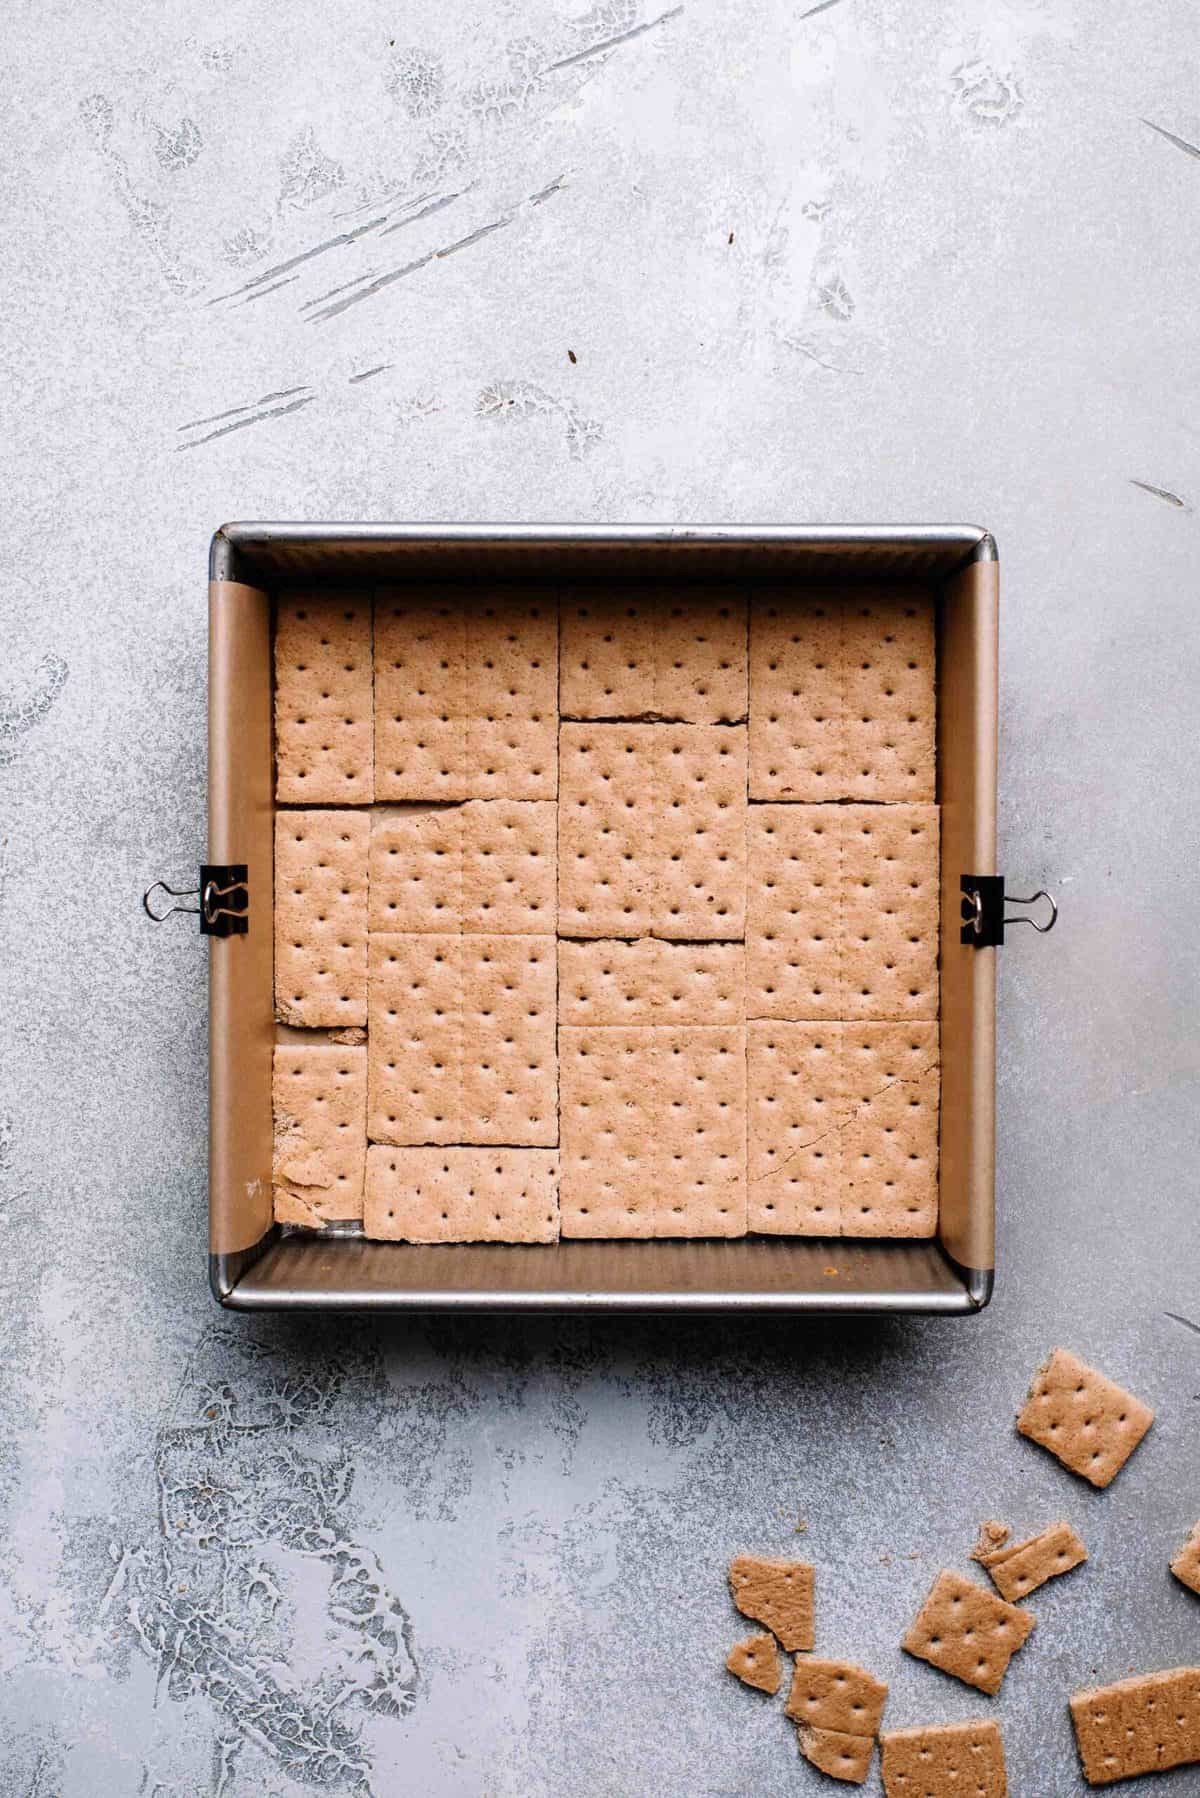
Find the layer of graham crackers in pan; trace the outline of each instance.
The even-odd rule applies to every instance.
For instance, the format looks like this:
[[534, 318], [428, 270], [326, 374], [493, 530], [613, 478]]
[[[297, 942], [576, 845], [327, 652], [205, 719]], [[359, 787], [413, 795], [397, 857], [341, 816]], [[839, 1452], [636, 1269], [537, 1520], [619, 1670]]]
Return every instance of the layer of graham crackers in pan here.
[[[935, 673], [932, 601], [914, 590], [749, 591], [723, 584], [680, 603], [653, 591], [471, 589], [447, 582], [359, 593], [289, 596], [276, 609], [276, 1008], [291, 1030], [366, 1034], [355, 1064], [361, 1159], [341, 1180], [388, 1198], [367, 1206], [365, 1233], [423, 1240], [543, 1240], [552, 1215], [554, 1236], [930, 1236], [937, 1230], [939, 824], [933, 758]], [[320, 1188], [277, 1176], [280, 1220], [316, 1226], [335, 1215]], [[434, 1221], [397, 1203], [403, 1183], [447, 1205]], [[510, 1216], [493, 1188], [502, 1177], [538, 1196]], [[318, 1172], [330, 1157], [315, 1115], [304, 1151]]]

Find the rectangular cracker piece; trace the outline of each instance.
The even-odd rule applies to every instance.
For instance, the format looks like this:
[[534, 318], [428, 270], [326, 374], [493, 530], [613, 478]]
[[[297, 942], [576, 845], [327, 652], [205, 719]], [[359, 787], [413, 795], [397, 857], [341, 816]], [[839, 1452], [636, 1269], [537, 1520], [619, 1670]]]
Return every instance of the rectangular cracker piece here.
[[788, 1716], [798, 1723], [820, 1729], [873, 1737], [878, 1732], [889, 1687], [853, 1663], [804, 1656], [797, 1660], [785, 1709]]
[[373, 765], [373, 669], [371, 604], [369, 598], [351, 594], [316, 597], [304, 594], [279, 600], [275, 612], [274, 671], [276, 798], [282, 803], [351, 805], [371, 803], [374, 796]]
[[463, 962], [465, 938], [455, 935], [397, 935], [381, 933], [370, 938], [367, 1135], [371, 1141], [399, 1145], [462, 1142], [462, 1075], [464, 992]]
[[655, 1031], [647, 1027], [581, 1027], [563, 1025], [559, 1031], [561, 1160], [561, 1228], [563, 1237], [651, 1237], [655, 1232], [653, 1175], [654, 1123], [657, 1112]]
[[988, 1719], [887, 1731], [881, 1737], [882, 1780], [885, 1798], [1009, 1798], [1002, 1738], [996, 1721]]
[[1110, 1483], [1151, 1426], [1155, 1413], [1134, 1397], [1064, 1349], [1057, 1348], [1035, 1376], [1026, 1403], [1017, 1420], [1018, 1432], [1050, 1451], [1064, 1466], [1100, 1489]]
[[1170, 1563], [1170, 1570], [1179, 1581], [1200, 1595], [1200, 1521], [1193, 1527], [1187, 1539]]
[[872, 801], [932, 801], [935, 796], [935, 656], [933, 603], [930, 595], [915, 591], [905, 594], [865, 592], [845, 598], [842, 623], [845, 796]]
[[558, 1239], [558, 1158], [556, 1150], [531, 1148], [394, 1147], [378, 1145], [367, 1149], [363, 1233], [370, 1239], [420, 1243], [473, 1242], [550, 1243]]
[[986, 1694], [994, 1695], [999, 1689], [1013, 1654], [1021, 1647], [1035, 1625], [1035, 1616], [999, 1598], [992, 1592], [951, 1570], [942, 1570], [901, 1643], [905, 1651]]
[[462, 807], [462, 928], [469, 934], [541, 935], [555, 932], [557, 911], [556, 878], [557, 808], [552, 800], [471, 800]]
[[467, 796], [467, 737], [465, 717], [467, 698], [467, 634], [461, 602], [457, 595], [420, 590], [414, 599], [403, 589], [378, 592], [374, 610], [375, 792], [376, 801], [461, 800]]
[[843, 707], [842, 599], [835, 593], [805, 593], [776, 590], [751, 596], [749, 628], [749, 794], [752, 799], [818, 803], [845, 798]]
[[558, 1091], [556, 1037], [556, 946], [553, 936], [466, 936], [462, 943], [462, 1102], [460, 1142], [552, 1147], [558, 1140]]
[[939, 821], [936, 805], [847, 805], [840, 808], [842, 826], [840, 964], [842, 1015], [847, 1019], [937, 1019], [938, 1013]]
[[[649, 1026], [662, 1015], [662, 954], [665, 949], [682, 950], [684, 946], [668, 945], [647, 937], [631, 941], [600, 938], [584, 941], [558, 941], [558, 1013], [560, 1024], [576, 1026]], [[705, 953], [712, 947], [706, 944], [700, 952]]]
[[466, 614], [467, 652], [466, 705], [466, 794], [477, 799], [553, 800], [557, 793], [558, 618], [553, 600], [510, 596], [471, 605]]
[[274, 988], [276, 1016], [286, 1024], [303, 1027], [340, 1027], [367, 1023], [368, 813], [336, 810], [277, 811], [275, 822]]
[[653, 945], [655, 964], [655, 1021], [680, 1025], [743, 1025], [745, 1018], [745, 945], [741, 942], [706, 941], [686, 943], [660, 940]]
[[1019, 1602], [1050, 1579], [1066, 1573], [1087, 1560], [1087, 1552], [1081, 1540], [1067, 1521], [1059, 1521], [1034, 1537], [984, 1553], [977, 1552], [975, 1556], [988, 1571], [1001, 1596], [1013, 1603]]
[[792, 1021], [842, 1018], [840, 959], [843, 819], [840, 806], [764, 804], [747, 808], [747, 1016]]
[[779, 1560], [750, 1555], [738, 1555], [730, 1564], [728, 1575], [731, 1596], [737, 1609], [752, 1620], [765, 1624], [788, 1652], [807, 1652], [814, 1646], [814, 1567], [809, 1563]]
[[744, 1027], [665, 1026], [655, 1032], [657, 1051], [652, 1159], [656, 1237], [735, 1237], [746, 1232], [746, 1047]]
[[376, 812], [372, 817], [369, 870], [370, 874], [369, 923], [371, 933], [416, 934], [449, 934], [461, 929], [463, 909], [463, 859], [462, 846], [463, 806], [433, 806], [419, 809]]
[[807, 1761], [829, 1777], [845, 1783], [860, 1785], [867, 1780], [875, 1746], [874, 1736], [816, 1728], [802, 1723], [798, 1728], [798, 1740], [801, 1753]]
[[560, 603], [559, 706], [562, 720], [649, 719], [655, 714], [655, 616], [651, 600], [635, 591], [618, 594], [581, 593]]
[[1183, 1667], [1124, 1679], [1106, 1687], [1077, 1692], [1069, 1701], [1078, 1750], [1085, 1778], [1093, 1786], [1200, 1762], [1200, 1667]]
[[738, 939], [745, 933], [747, 737], [744, 728], [694, 725], [652, 726], [651, 764], [655, 786], [652, 819], [652, 849], [657, 891], [650, 927], [655, 936], [679, 939]]
[[319, 1227], [329, 1220], [356, 1219], [362, 1216], [366, 1136], [366, 1099], [367, 1069], [365, 1048], [336, 1045], [276, 1044], [273, 1059], [273, 1109], [275, 1140], [273, 1164], [274, 1212], [277, 1222]]
[[936, 1233], [938, 1210], [940, 1074], [938, 1024], [922, 1022], [888, 1023], [846, 1023], [843, 1034], [844, 1083], [851, 1114], [842, 1133], [842, 1233], [848, 1236], [931, 1237]]
[[748, 711], [747, 608], [745, 598], [732, 589], [696, 593], [686, 604], [674, 605], [654, 618], [652, 640], [654, 647], [654, 711], [664, 719], [703, 724], [745, 722]]
[[578, 937], [635, 937], [649, 934], [655, 922], [656, 888], [653, 842], [658, 726], [623, 724], [563, 724], [560, 734], [560, 783], [558, 859], [558, 927], [560, 935]]
[[842, 1205], [842, 1128], [848, 1114], [842, 1045], [843, 1025], [833, 1023], [796, 1024], [772, 1021], [747, 1025], [748, 1107], [748, 1228], [757, 1233], [839, 1236]]

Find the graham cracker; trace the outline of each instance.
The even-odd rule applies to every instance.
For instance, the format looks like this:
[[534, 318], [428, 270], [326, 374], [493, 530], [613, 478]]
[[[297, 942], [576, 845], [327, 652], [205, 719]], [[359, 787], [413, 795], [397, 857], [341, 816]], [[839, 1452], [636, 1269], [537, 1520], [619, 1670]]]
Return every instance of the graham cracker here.
[[728, 1654], [725, 1664], [727, 1669], [748, 1685], [772, 1695], [778, 1692], [782, 1678], [777, 1647], [774, 1636], [768, 1633], [750, 1635], [735, 1645]]
[[734, 1604], [742, 1614], [767, 1626], [788, 1652], [811, 1650], [814, 1644], [814, 1567], [807, 1563], [742, 1555], [735, 1558], [729, 1567], [729, 1583]]
[[744, 722], [748, 709], [748, 669], [747, 610], [745, 598], [725, 588], [711, 593], [696, 593], [686, 605], [673, 606], [654, 621], [653, 642], [657, 652], [655, 710], [664, 718], [700, 724]]
[[746, 1037], [742, 1027], [671, 1025], [655, 1031], [657, 1048], [652, 1119], [652, 1172], [656, 1236], [729, 1237], [745, 1235], [747, 1224], [746, 1152]]
[[892, 1730], [881, 1736], [881, 1769], [885, 1798], [1009, 1798], [1000, 1728], [992, 1719]]
[[276, 1017], [293, 1026], [334, 1027], [361, 1025], [367, 1023], [368, 814], [338, 810], [278, 811], [275, 820], [274, 984]]
[[1070, 1571], [1087, 1560], [1087, 1550], [1069, 1523], [1060, 1520], [1035, 1536], [1022, 1541], [989, 1548], [977, 1547], [972, 1556], [989, 1571], [994, 1584], [1005, 1599], [1015, 1603], [1051, 1579]]
[[843, 689], [846, 796], [876, 801], [933, 801], [935, 794], [935, 657], [933, 604], [927, 595], [878, 591], [847, 598], [843, 611], [842, 644], [845, 671]]
[[820, 1730], [827, 1730], [872, 1738], [878, 1733], [889, 1688], [858, 1665], [847, 1662], [806, 1657], [797, 1660], [786, 1706], [786, 1714], [798, 1723]]
[[851, 1114], [842, 1131], [842, 1196], [841, 1223], [842, 1235], [928, 1238], [936, 1233], [938, 1213], [938, 1166], [940, 1071], [937, 1023], [871, 1023], [846, 1024], [843, 1035], [844, 1081]]
[[1200, 1667], [1182, 1667], [1128, 1678], [1106, 1687], [1076, 1692], [1069, 1701], [1079, 1755], [1085, 1777], [1091, 1785], [1106, 1785], [1119, 1780], [1200, 1762]]
[[939, 882], [939, 814], [936, 805], [897, 804], [840, 806], [842, 837], [841, 869], [840, 968], [841, 1014], [845, 1019], [934, 1019], [938, 1018]]
[[792, 1021], [843, 1018], [840, 965], [843, 825], [840, 808], [805, 804], [761, 804], [747, 808], [747, 1016]]
[[563, 1237], [651, 1237], [655, 1232], [652, 1128], [657, 1109], [655, 1033], [650, 1027], [582, 1028], [564, 1025], [559, 1029], [561, 1150], [561, 1228]]
[[1013, 1654], [1021, 1647], [1034, 1627], [1036, 1618], [953, 1571], [942, 1570], [901, 1644], [908, 1653], [992, 1696], [998, 1691]]
[[398, 935], [379, 933], [370, 938], [367, 1135], [371, 1141], [392, 1144], [454, 1143], [463, 1140], [462, 1053], [464, 1003], [463, 938], [451, 935]]
[[805, 595], [765, 591], [751, 598], [749, 625], [749, 795], [753, 799], [819, 803], [846, 798], [842, 626], [842, 601], [836, 593]]
[[557, 793], [558, 617], [554, 601], [510, 595], [469, 607], [466, 619], [466, 792], [469, 797], [516, 800], [553, 800]]
[[747, 747], [745, 729], [675, 724], [654, 729], [650, 763], [654, 782], [651, 843], [657, 880], [656, 904], [651, 923], [652, 934], [667, 938], [741, 938], [745, 932]]
[[874, 1736], [817, 1728], [802, 1723], [798, 1728], [798, 1738], [801, 1755], [828, 1777], [847, 1783], [862, 1785], [868, 1777], [875, 1746]]
[[1193, 1527], [1187, 1539], [1170, 1563], [1170, 1569], [1178, 1580], [1193, 1591], [1200, 1594], [1200, 1521]]
[[743, 942], [708, 941], [687, 943], [659, 940], [654, 946], [656, 1020], [679, 1025], [743, 1025], [745, 1018], [746, 949]]
[[652, 604], [642, 595], [590, 593], [560, 604], [560, 647], [559, 706], [562, 719], [649, 719], [655, 715], [656, 668], [654, 644], [656, 621]]
[[539, 935], [553, 933], [556, 925], [556, 861], [557, 809], [553, 800], [523, 799], [471, 800], [461, 807], [462, 845], [462, 929], [471, 934]]
[[557, 1152], [535, 1148], [436, 1148], [371, 1146], [367, 1151], [363, 1233], [369, 1238], [420, 1243], [475, 1242], [549, 1243], [558, 1239]]
[[741, 942], [679, 943], [650, 938], [627, 941], [618, 939], [562, 940], [558, 944], [560, 1022], [578, 1025], [648, 1024], [667, 1022], [682, 1024], [741, 1024], [744, 1018], [745, 948]]
[[481, 935], [462, 939], [461, 1142], [540, 1146], [557, 1144], [556, 959], [553, 937]]
[[580, 937], [633, 937], [651, 934], [658, 896], [653, 851], [657, 727], [645, 725], [563, 724], [560, 731], [560, 787], [558, 869], [558, 928], [561, 935]]
[[394, 812], [377, 812], [372, 819], [370, 842], [370, 888], [369, 919], [371, 934], [382, 932], [397, 934], [448, 934], [461, 929], [463, 910], [462, 806], [434, 806]]
[[423, 800], [461, 800], [467, 796], [467, 640], [465, 616], [455, 595], [425, 595], [421, 603], [411, 603], [406, 592], [377, 594], [374, 611], [375, 792], [378, 801]]
[[362, 1216], [366, 1136], [366, 1048], [331, 1045], [288, 1044], [275, 1046], [273, 1057], [273, 1109], [275, 1136], [273, 1164], [274, 1214], [277, 1222], [319, 1227], [331, 1219], [356, 1219]]
[[276, 798], [283, 803], [318, 804], [369, 804], [374, 796], [372, 615], [370, 601], [357, 595], [301, 596], [283, 598], [276, 605], [274, 651], [275, 682]]
[[1025, 1405], [1017, 1420], [1017, 1431], [1052, 1452], [1063, 1465], [1098, 1488], [1107, 1487], [1149, 1429], [1155, 1415], [1147, 1406], [1067, 1351], [1057, 1347], [1035, 1376]]
[[562, 605], [560, 617], [561, 651], [559, 702], [563, 719], [664, 721], [706, 724], [743, 721], [747, 712], [747, 659], [745, 599], [725, 590], [694, 595], [686, 606], [658, 607], [652, 594], [588, 595]]
[[748, 1093], [748, 1226], [756, 1233], [822, 1235], [840, 1235], [842, 1199], [842, 1129], [849, 1114], [843, 1050], [844, 1026], [832, 1023], [751, 1023], [747, 1027]]

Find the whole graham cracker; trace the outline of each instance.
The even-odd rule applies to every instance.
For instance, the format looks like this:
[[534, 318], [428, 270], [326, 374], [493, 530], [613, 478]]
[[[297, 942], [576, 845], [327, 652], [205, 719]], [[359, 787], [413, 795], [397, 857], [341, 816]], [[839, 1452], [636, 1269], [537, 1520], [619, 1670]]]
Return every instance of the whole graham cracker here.
[[763, 590], [751, 597], [749, 624], [749, 794], [754, 799], [818, 803], [846, 798], [843, 677], [844, 673], [842, 601], [837, 593], [802, 594]]
[[654, 594], [624, 591], [619, 595], [585, 595], [562, 603], [560, 614], [561, 652], [559, 699], [563, 719], [666, 721], [708, 724], [745, 720], [747, 709], [746, 600], [726, 589], [692, 594], [688, 604], [666, 608], [656, 605]]
[[840, 1015], [847, 1020], [937, 1019], [939, 1012], [938, 968], [939, 880], [939, 817], [936, 805], [896, 804], [839, 806], [842, 834], [839, 948]]
[[648, 1027], [581, 1027], [564, 1025], [559, 1028], [561, 1163], [561, 1230], [564, 1237], [652, 1237], [655, 1231], [653, 1172], [653, 1124], [657, 1111], [655, 1031]]
[[462, 939], [461, 1143], [554, 1146], [557, 1142], [556, 957], [553, 937], [479, 935]]
[[558, 1239], [557, 1152], [539, 1148], [393, 1147], [380, 1145], [367, 1148], [363, 1223], [367, 1238], [421, 1243], [466, 1242], [548, 1243]]
[[1012, 1655], [1021, 1647], [1034, 1627], [1036, 1618], [953, 1571], [943, 1569], [901, 1643], [906, 1652], [992, 1696], [999, 1690]]
[[778, 1692], [782, 1677], [775, 1637], [768, 1633], [749, 1635], [730, 1650], [725, 1663], [727, 1669], [748, 1685], [772, 1695]]
[[372, 1141], [402, 1146], [463, 1141], [463, 1022], [466, 1004], [464, 973], [466, 939], [456, 935], [372, 933], [370, 940], [367, 1137]]
[[804, 1024], [751, 1022], [747, 1027], [748, 1147], [748, 1228], [768, 1234], [840, 1235], [843, 1190], [841, 1132], [849, 1115], [843, 1048], [844, 1026], [827, 1022]]
[[986, 1568], [1002, 1597], [1011, 1602], [1018, 1602], [1049, 1580], [1070, 1571], [1087, 1560], [1086, 1548], [1069, 1523], [1060, 1520], [1032, 1538], [988, 1549], [980, 1547], [973, 1552], [973, 1558]]
[[1106, 1785], [1123, 1779], [1200, 1762], [1200, 1667], [1183, 1667], [1132, 1677], [1105, 1687], [1077, 1692], [1069, 1701], [1078, 1750], [1085, 1778], [1093, 1785]]
[[929, 1238], [936, 1233], [938, 1213], [938, 1141], [940, 1082], [938, 1025], [930, 1022], [884, 1023], [848, 1023], [843, 1031], [844, 1083], [851, 1114], [842, 1131], [842, 1235]]
[[881, 1738], [881, 1769], [885, 1798], [1009, 1798], [1002, 1740], [997, 1723], [991, 1719], [920, 1727], [885, 1732]]
[[854, 1663], [805, 1657], [797, 1658], [785, 1713], [796, 1722], [820, 1730], [827, 1730], [872, 1738], [878, 1733], [888, 1692], [888, 1686]]
[[274, 984], [276, 1017], [294, 1026], [341, 1027], [367, 1023], [368, 813], [335, 810], [277, 811], [275, 821]]
[[362, 1216], [366, 1136], [366, 1048], [336, 1045], [276, 1044], [273, 1056], [273, 1108], [275, 1135], [273, 1166], [274, 1212], [277, 1222], [318, 1227], [333, 1219], [355, 1219]]
[[1170, 1562], [1170, 1569], [1178, 1580], [1193, 1591], [1200, 1594], [1200, 1521], [1193, 1527], [1186, 1541]]
[[463, 910], [463, 806], [441, 805], [374, 813], [371, 824], [369, 921], [371, 933], [448, 934], [461, 930]]
[[879, 591], [846, 598], [842, 628], [845, 767], [846, 796], [875, 801], [933, 801], [935, 788], [935, 659], [933, 603], [926, 594]]
[[276, 798], [282, 803], [317, 804], [369, 804], [374, 796], [372, 616], [370, 601], [359, 595], [305, 595], [280, 599], [275, 611], [274, 666]]
[[684, 1024], [741, 1024], [745, 1014], [745, 946], [739, 942], [679, 943], [647, 938], [625, 941], [618, 939], [560, 940], [558, 947], [559, 979], [559, 1016], [561, 1023], [601, 1025], [671, 1023]]
[[377, 593], [374, 608], [375, 798], [380, 801], [421, 800], [461, 800], [467, 796], [467, 640], [465, 616], [457, 596], [426, 591], [411, 598], [405, 590]]
[[812, 1564], [740, 1555], [729, 1565], [729, 1583], [733, 1602], [742, 1614], [767, 1626], [788, 1652], [808, 1651], [814, 1646], [814, 1570]]
[[1035, 1376], [1027, 1401], [1017, 1420], [1017, 1431], [1050, 1451], [1063, 1465], [1098, 1488], [1107, 1487], [1151, 1426], [1154, 1414], [1147, 1406], [1067, 1351], [1057, 1347]]
[[466, 615], [466, 754], [465, 791], [469, 797], [496, 799], [553, 800], [557, 792], [558, 617], [554, 601], [507, 594], [482, 604], [469, 605]]
[[819, 1728], [802, 1723], [798, 1728], [798, 1740], [801, 1753], [807, 1761], [829, 1777], [847, 1783], [864, 1784], [868, 1776], [875, 1745], [874, 1736]]

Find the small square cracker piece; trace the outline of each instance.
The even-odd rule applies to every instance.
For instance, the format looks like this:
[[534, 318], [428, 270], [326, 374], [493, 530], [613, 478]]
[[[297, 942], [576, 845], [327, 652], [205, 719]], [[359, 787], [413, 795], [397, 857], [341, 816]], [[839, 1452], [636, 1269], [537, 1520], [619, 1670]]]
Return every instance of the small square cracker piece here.
[[746, 1637], [731, 1649], [725, 1663], [727, 1670], [749, 1685], [773, 1696], [779, 1689], [782, 1678], [776, 1641], [769, 1632]]
[[864, 1784], [868, 1776], [875, 1745], [874, 1736], [811, 1727], [801, 1724], [798, 1729], [800, 1752], [810, 1763], [827, 1776], [845, 1783]]
[[998, 1725], [991, 1719], [888, 1731], [881, 1736], [883, 1790], [887, 1798], [1007, 1798], [1008, 1790], [1002, 1741]]
[[1200, 1522], [1196, 1523], [1183, 1545], [1170, 1563], [1170, 1569], [1178, 1580], [1193, 1591], [1200, 1594]]
[[317, 804], [369, 804], [374, 796], [374, 753], [372, 611], [369, 597], [349, 594], [330, 597], [299, 596], [280, 600], [275, 610], [274, 683], [276, 798], [282, 803]]
[[1103, 1688], [1085, 1690], [1072, 1695], [1069, 1701], [1079, 1755], [1085, 1777], [1091, 1785], [1105, 1785], [1127, 1778], [1200, 1762], [1200, 1667], [1183, 1667], [1129, 1678]]
[[797, 1659], [786, 1706], [786, 1714], [799, 1724], [822, 1730], [873, 1737], [879, 1729], [888, 1692], [887, 1685], [853, 1663], [806, 1657]]
[[1034, 1627], [1035, 1617], [953, 1571], [943, 1569], [901, 1643], [909, 1654], [992, 1696], [999, 1690], [1012, 1655], [1021, 1647]]
[[1064, 1466], [1100, 1489], [1108, 1486], [1147, 1432], [1154, 1420], [1154, 1411], [1063, 1348], [1057, 1348], [1035, 1376], [1027, 1401], [1017, 1420], [1018, 1431], [1053, 1454]]
[[787, 1651], [810, 1650], [814, 1644], [814, 1567], [810, 1564], [743, 1555], [735, 1558], [729, 1567], [729, 1583], [734, 1603], [742, 1614], [767, 1625]]
[[995, 1585], [1003, 1597], [1010, 1602], [1018, 1602], [1052, 1578], [1066, 1573], [1087, 1560], [1087, 1549], [1069, 1523], [1060, 1520], [1032, 1538], [989, 1550], [977, 1549], [972, 1556], [988, 1570]]
[[276, 1044], [273, 1059], [273, 1107], [275, 1142], [273, 1161], [274, 1215], [278, 1222], [318, 1227], [329, 1221], [361, 1218], [366, 1134], [366, 1051], [364, 1047], [300, 1043]]

